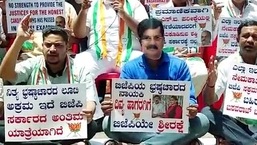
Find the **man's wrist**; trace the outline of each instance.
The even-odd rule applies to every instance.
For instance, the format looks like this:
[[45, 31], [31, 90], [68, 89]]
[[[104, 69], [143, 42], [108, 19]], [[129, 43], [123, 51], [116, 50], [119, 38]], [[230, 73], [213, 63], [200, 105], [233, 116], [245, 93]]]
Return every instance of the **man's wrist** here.
[[126, 12], [123, 10], [121, 10], [118, 12], [120, 17], [123, 19], [125, 19], [126, 15]]
[[210, 88], [214, 88], [215, 86], [215, 84], [213, 85], [208, 84], [210, 83], [206, 83], [206, 86]]

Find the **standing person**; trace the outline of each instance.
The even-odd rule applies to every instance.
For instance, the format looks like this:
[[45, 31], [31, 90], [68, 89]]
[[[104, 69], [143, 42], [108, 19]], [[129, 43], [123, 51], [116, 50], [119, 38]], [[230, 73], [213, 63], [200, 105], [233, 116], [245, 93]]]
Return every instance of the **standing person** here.
[[140, 45], [137, 38], [137, 27], [139, 22], [148, 17], [148, 16], [144, 7], [138, 0], [96, 0], [94, 1], [84, 0], [82, 4], [81, 9], [76, 20], [75, 21], [73, 30], [76, 37], [81, 38], [88, 36], [88, 44], [89, 49], [77, 55], [76, 56], [75, 60], [81, 62], [91, 62], [86, 65], [90, 68], [90, 72], [94, 75], [94, 78], [101, 74], [109, 72], [119, 72], [119, 68], [125, 63], [130, 60], [142, 54], [141, 50]]

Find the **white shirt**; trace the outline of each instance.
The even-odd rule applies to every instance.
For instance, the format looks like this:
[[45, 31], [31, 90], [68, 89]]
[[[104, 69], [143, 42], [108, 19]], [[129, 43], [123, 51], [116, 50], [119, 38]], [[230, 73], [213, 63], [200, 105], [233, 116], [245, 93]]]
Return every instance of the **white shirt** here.
[[[237, 17], [239, 18], [241, 16], [243, 18], [247, 19], [251, 19], [256, 20], [257, 18], [256, 11], [257, 13], [257, 2], [254, 1], [256, 0], [246, 0], [246, 4], [247, 4], [244, 8], [242, 12], [232, 3], [232, 0], [224, 0], [222, 4], [224, 6], [220, 15], [220, 19], [222, 17], [226, 17], [230, 18]], [[214, 30], [213, 34], [214, 38], [217, 36], [218, 26], [218, 24], [217, 24]], [[214, 19], [214, 23], [218, 23], [218, 21], [215, 21]]]
[[[107, 48], [108, 56], [109, 56], [114, 59], [116, 58], [118, 50], [119, 36], [119, 18], [115, 11], [114, 10], [110, 5], [104, 4], [104, 12], [105, 16], [104, 16], [106, 31], [105, 29], [105, 33], [107, 41]], [[98, 19], [99, 25], [98, 23], [96, 27], [99, 37], [100, 38], [95, 38], [94, 32], [93, 19], [93, 15], [94, 7], [97, 1], [102, 2], [101, 0], [96, 0], [94, 1], [93, 1], [90, 8], [88, 9], [86, 26], [90, 28], [88, 44], [89, 47], [94, 50], [96, 49], [94, 46], [95, 43], [99, 43], [99, 44], [101, 48], [101, 31], [100, 31], [103, 26]], [[143, 5], [137, 0], [128, 0], [128, 1], [131, 6], [132, 12], [132, 16], [136, 21], [140, 22], [143, 20], [148, 18], [148, 15]], [[132, 48], [135, 50], [140, 50], [141, 52], [141, 47], [139, 41], [136, 37], [134, 33], [132, 31]], [[124, 34], [123, 39], [123, 53], [127, 52], [126, 51], [126, 39], [127, 34]], [[98, 12], [98, 17], [100, 16], [100, 12]]]
[[152, 107], [153, 107], [153, 114], [158, 114], [165, 113], [165, 108], [163, 104], [161, 103], [156, 104], [154, 103]]
[[[231, 66], [231, 64], [238, 63], [244, 63], [242, 58], [238, 51], [233, 54], [232, 54], [227, 58], [220, 62], [217, 69], [218, 73], [217, 80], [215, 84], [215, 94], [217, 95], [218, 99], [218, 101], [223, 93], [225, 93], [227, 85], [229, 72], [228, 66]], [[252, 125], [248, 125], [250, 130], [253, 132], [255, 132], [257, 131], [257, 127]], [[224, 103], [223, 101], [222, 106], [220, 109], [221, 113], [223, 111], [223, 107]], [[256, 63], [254, 64], [257, 64], [257, 60], [256, 58]], [[224, 95], [224, 97], [226, 97], [225, 94]]]
[[[240, 55], [238, 51], [233, 54], [232, 54], [227, 58], [220, 62], [217, 69], [218, 74], [217, 79], [215, 85], [215, 94], [217, 95], [218, 99], [219, 100], [222, 94], [225, 92], [227, 84], [229, 71], [228, 66], [231, 66], [231, 64], [236, 63], [243, 63], [242, 57]], [[222, 111], [223, 107], [221, 107], [221, 111]], [[223, 106], [223, 104], [221, 105]]]
[[[79, 66], [75, 63], [73, 63], [73, 59], [71, 58], [70, 57], [70, 61], [73, 68], [73, 73], [74, 83], [84, 83], [86, 84], [85, 88], [87, 91], [86, 95], [87, 99], [87, 101], [92, 101], [96, 102], [96, 111], [94, 117], [94, 119], [98, 119], [103, 116], [103, 114], [97, 93], [96, 87], [95, 86], [95, 82], [91, 74], [85, 67]], [[30, 58], [26, 60], [16, 64], [15, 70], [17, 74], [17, 77], [15, 81], [11, 83], [16, 84], [23, 82], [27, 82], [28, 85], [32, 85], [31, 82], [33, 76], [31, 75], [33, 70], [35, 69], [38, 64], [42, 64], [40, 63], [45, 60], [43, 56], [37, 56], [39, 57]], [[49, 84], [67, 84], [68, 82], [67, 69], [65, 68], [62, 76], [53, 77], [49, 76]], [[44, 84], [42, 80], [42, 79], [39, 79], [39, 85]], [[4, 99], [0, 98], [0, 101]]]

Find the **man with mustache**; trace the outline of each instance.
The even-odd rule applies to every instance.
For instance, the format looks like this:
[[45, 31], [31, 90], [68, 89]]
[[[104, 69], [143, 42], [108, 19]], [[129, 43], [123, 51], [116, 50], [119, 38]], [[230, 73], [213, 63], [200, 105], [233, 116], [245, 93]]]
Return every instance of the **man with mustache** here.
[[[154, 19], [146, 19], [138, 24], [137, 32], [142, 49], [144, 54], [137, 58], [126, 63], [122, 69], [120, 77], [122, 79], [139, 79], [162, 80], [166, 80], [191, 81], [191, 76], [187, 65], [184, 60], [182, 60], [174, 56], [170, 56], [166, 53], [162, 51], [164, 44], [164, 29], [161, 21]], [[204, 135], [207, 131], [209, 127], [209, 123], [206, 116], [198, 112], [197, 107], [197, 101], [195, 97], [195, 92], [194, 87], [191, 83], [190, 92], [190, 97], [189, 99], [190, 105], [187, 109], [189, 118], [189, 133], [187, 134], [153, 133], [142, 133], [120, 132], [111, 132], [110, 129], [111, 124], [110, 121], [111, 120], [109, 116], [106, 116], [103, 123], [103, 129], [107, 136], [116, 140], [111, 142], [122, 142], [146, 145], [183, 145], [189, 143], [193, 140]], [[102, 111], [107, 115], [111, 113], [113, 106], [112, 101], [106, 101], [102, 102]]]
[[[195, 88], [195, 96], [201, 95], [199, 94], [201, 93], [203, 86], [204, 88], [204, 83], [207, 78], [207, 69], [203, 59], [202, 58], [203, 48], [199, 47], [187, 47], [186, 45], [183, 47], [174, 47], [170, 45], [166, 45], [163, 49], [164, 51], [172, 55], [175, 55], [186, 61], [189, 67], [190, 72], [192, 77], [193, 84]], [[170, 0], [165, 4], [151, 5], [153, 11], [154, 8], [165, 8], [163, 9], [170, 8], [185, 7], [200, 6], [196, 4], [191, 0]], [[199, 42], [199, 46], [201, 46], [201, 42]], [[155, 15], [153, 14], [155, 13], [151, 12], [153, 16]], [[199, 35], [201, 35], [200, 32]], [[211, 40], [211, 35], [210, 38]]]
[[[88, 139], [91, 139], [95, 134], [97, 125], [93, 120], [94, 112], [97, 111], [96, 105], [100, 106], [99, 100], [97, 96], [94, 80], [89, 72], [83, 67], [79, 67], [67, 53], [68, 45], [68, 41], [69, 37], [65, 29], [57, 26], [44, 29], [42, 33], [43, 41], [42, 48], [43, 46], [43, 55], [38, 57], [30, 58], [26, 60], [16, 64], [16, 61], [20, 51], [22, 45], [25, 41], [29, 39], [33, 32], [29, 28], [30, 19], [30, 15], [26, 15], [20, 23], [17, 30], [17, 34], [15, 39], [12, 45], [9, 49], [4, 58], [0, 67], [0, 77], [5, 81], [11, 82], [14, 85], [19, 83], [24, 82], [29, 85], [36, 85], [59, 84], [67, 84], [82, 83], [86, 83], [87, 86], [85, 86], [86, 91], [87, 103], [85, 101], [86, 107], [81, 110], [87, 119], [88, 123]], [[4, 127], [0, 125], [0, 140], [4, 142]], [[66, 141], [59, 141], [63, 144], [72, 144], [81, 140], [68, 140]], [[0, 112], [4, 111], [3, 110], [3, 98], [0, 98]]]
[[[225, 59], [219, 64], [217, 68], [217, 62], [213, 56], [211, 58], [209, 63], [209, 67], [208, 79], [205, 87], [203, 90], [203, 95], [205, 99], [205, 103], [209, 106], [213, 105], [217, 101], [220, 99], [221, 95], [225, 92], [227, 84], [229, 72], [228, 66], [237, 63], [245, 63], [255, 65], [257, 64], [257, 21], [251, 20], [242, 22], [238, 28], [238, 36], [237, 40], [239, 44], [239, 50]], [[250, 120], [242, 118], [237, 118], [227, 115], [223, 115], [222, 110], [217, 110], [207, 107], [202, 110], [202, 113], [206, 115], [210, 121], [210, 127], [209, 132], [215, 136], [221, 137], [218, 141], [222, 141], [223, 144], [248, 145], [253, 145], [257, 144], [256, 131], [256, 120]]]

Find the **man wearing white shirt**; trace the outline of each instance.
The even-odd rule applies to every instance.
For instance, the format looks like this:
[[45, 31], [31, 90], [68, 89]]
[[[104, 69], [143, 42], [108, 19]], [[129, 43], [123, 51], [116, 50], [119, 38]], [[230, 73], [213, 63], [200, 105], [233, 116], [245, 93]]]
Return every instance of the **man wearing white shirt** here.
[[[238, 28], [238, 39], [240, 50], [237, 52], [231, 55], [220, 63], [216, 69], [217, 64], [216, 60], [214, 63], [214, 58], [212, 57], [209, 64], [209, 73], [207, 82], [205, 87], [203, 91], [203, 95], [205, 99], [205, 103], [209, 106], [213, 105], [217, 101], [219, 100], [222, 94], [226, 91], [227, 81], [228, 76], [229, 72], [228, 66], [235, 63], [245, 63], [255, 65], [257, 64], [257, 41], [256, 37], [257, 31], [257, 21], [251, 20], [242, 22]], [[222, 111], [223, 107], [219, 110], [215, 110], [209, 107], [207, 107], [202, 110], [203, 114], [207, 116], [210, 122], [209, 132], [215, 136], [225, 139], [229, 144], [242, 145], [255, 145], [257, 142], [256, 138], [254, 138], [254, 130], [251, 130], [251, 125], [257, 125], [255, 124], [249, 124], [249, 121], [254, 122], [253, 120], [239, 118], [235, 118], [228, 115], [223, 115]]]
[[[4, 58], [2, 63], [0, 67], [0, 77], [5, 81], [11, 82], [14, 86], [19, 83], [24, 82], [29, 85], [37, 85], [60, 84], [68, 84], [85, 83], [86, 97], [85, 107], [81, 110], [87, 120], [88, 124], [87, 126], [88, 130], [88, 139], [92, 139], [96, 132], [96, 124], [93, 118], [96, 111], [100, 111], [100, 103], [96, 92], [94, 80], [90, 74], [85, 67], [81, 67], [74, 63], [73, 59], [67, 55], [68, 43], [69, 37], [65, 29], [57, 26], [44, 29], [42, 33], [43, 41], [42, 46], [44, 55], [32, 58], [26, 60], [16, 64], [16, 62], [21, 46], [25, 41], [29, 39], [33, 32], [29, 28], [30, 19], [30, 15], [28, 15], [23, 18], [18, 27], [17, 31], [17, 35], [12, 45]], [[0, 141], [5, 143], [4, 136], [4, 127], [0, 125]], [[70, 140], [66, 141], [59, 141], [63, 144], [69, 144], [77, 142], [78, 140]], [[3, 112], [3, 103], [0, 103], [0, 107], [0, 112]], [[3, 98], [0, 99], [0, 102], [4, 102]], [[0, 83], [0, 88], [4, 85]], [[3, 97], [4, 96], [0, 94], [0, 97]], [[16, 145], [21, 144], [19, 143], [15, 143]]]
[[158, 118], [163, 117], [163, 116], [165, 112], [165, 107], [161, 101], [161, 97], [159, 95], [155, 95], [153, 98], [154, 104], [153, 102], [152, 111], [152, 117], [154, 118]]
[[142, 54], [140, 45], [138, 40], [136, 31], [138, 23], [144, 19], [148, 18], [147, 12], [142, 4], [137, 0], [93, 0], [95, 1], [83, 0], [82, 7], [74, 24], [74, 33], [76, 37], [81, 38], [88, 36], [88, 45], [89, 49], [77, 55], [76, 56], [75, 60], [79, 62], [85, 62], [88, 67], [91, 68], [90, 72], [94, 75], [95, 79], [98, 75], [108, 72], [115, 71], [119, 71], [119, 68], [126, 62]]
[[220, 17], [235, 18], [244, 18], [253, 19], [257, 19], [257, 14], [256, 16], [257, 9], [257, 5], [255, 0], [227, 0], [221, 1], [215, 0], [214, 2], [213, 0], [214, 7], [213, 11], [214, 17], [214, 30], [213, 34], [214, 38], [217, 36], [218, 26], [218, 21]]

